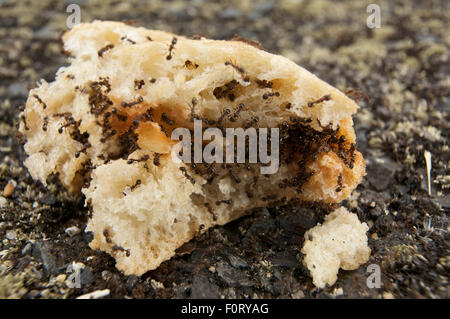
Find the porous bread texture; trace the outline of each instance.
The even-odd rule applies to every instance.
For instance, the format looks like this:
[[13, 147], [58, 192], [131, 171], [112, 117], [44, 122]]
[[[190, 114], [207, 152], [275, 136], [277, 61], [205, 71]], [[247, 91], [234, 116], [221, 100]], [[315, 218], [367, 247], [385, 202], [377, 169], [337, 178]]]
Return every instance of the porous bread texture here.
[[369, 229], [366, 223], [361, 223], [356, 215], [348, 211], [344, 206], [337, 209], [325, 217], [324, 223], [316, 226], [309, 230], [305, 234], [305, 242], [301, 252], [305, 254], [303, 261], [312, 276], [314, 285], [320, 288], [324, 288], [327, 284], [331, 286], [336, 282], [339, 269], [348, 270], [353, 270], [368, 261], [371, 251], [368, 246], [366, 233]]
[[[73, 192], [83, 191], [92, 214], [87, 229], [95, 232], [91, 248], [105, 250], [116, 258], [118, 268], [127, 274], [141, 274], [156, 267], [174, 255], [177, 248], [197, 233], [215, 225], [222, 225], [245, 214], [251, 208], [294, 200], [336, 203], [348, 197], [366, 172], [363, 157], [355, 148], [355, 135], [351, 116], [359, 107], [344, 94], [284, 57], [271, 54], [244, 42], [186, 38], [168, 33], [130, 26], [120, 22], [96, 21], [88, 24], [79, 24], [63, 36], [64, 48], [69, 55], [70, 66], [59, 68], [54, 82], [41, 81], [38, 87], [31, 90], [21, 117], [19, 131], [26, 140], [25, 149], [28, 155], [25, 164], [33, 177], [45, 183], [48, 175], [57, 174], [63, 185]], [[224, 127], [279, 127], [284, 139], [284, 158], [277, 173], [269, 176], [259, 176], [259, 164], [247, 168], [234, 166], [225, 167], [173, 163], [170, 152], [175, 142], [170, 139], [171, 131], [178, 126], [192, 129], [192, 116], [202, 118], [205, 123], [222, 121]], [[289, 153], [293, 153], [293, 160], [287, 160]]]

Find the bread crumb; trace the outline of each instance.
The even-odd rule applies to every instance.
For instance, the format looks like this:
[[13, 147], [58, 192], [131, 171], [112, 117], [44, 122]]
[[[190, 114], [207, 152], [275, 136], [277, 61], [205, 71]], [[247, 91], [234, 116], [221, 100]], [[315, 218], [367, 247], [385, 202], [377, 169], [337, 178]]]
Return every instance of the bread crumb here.
[[349, 212], [346, 208], [341, 207], [325, 217], [324, 223], [316, 226], [305, 233], [305, 242], [302, 251], [305, 254], [304, 263], [309, 270], [315, 286], [322, 288], [327, 284], [331, 286], [336, 282], [339, 268], [346, 270], [353, 270], [357, 268], [368, 260], [371, 251], [367, 244], [367, 238], [366, 234], [368, 227], [366, 223], [361, 223], [358, 219], [357, 215]]

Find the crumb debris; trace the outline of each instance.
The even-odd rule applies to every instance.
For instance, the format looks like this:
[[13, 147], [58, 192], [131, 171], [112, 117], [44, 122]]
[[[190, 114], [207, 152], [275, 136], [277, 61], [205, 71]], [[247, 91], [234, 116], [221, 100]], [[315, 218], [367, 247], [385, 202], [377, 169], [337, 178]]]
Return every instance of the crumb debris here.
[[333, 285], [336, 281], [339, 268], [346, 270], [353, 270], [357, 268], [368, 260], [371, 251], [368, 246], [366, 233], [369, 228], [366, 223], [361, 223], [358, 219], [357, 215], [350, 212], [345, 208], [341, 207], [326, 216], [323, 224], [316, 226], [305, 233], [305, 242], [302, 251], [305, 255], [304, 262], [310, 272], [314, 284], [321, 289], [327, 285]]

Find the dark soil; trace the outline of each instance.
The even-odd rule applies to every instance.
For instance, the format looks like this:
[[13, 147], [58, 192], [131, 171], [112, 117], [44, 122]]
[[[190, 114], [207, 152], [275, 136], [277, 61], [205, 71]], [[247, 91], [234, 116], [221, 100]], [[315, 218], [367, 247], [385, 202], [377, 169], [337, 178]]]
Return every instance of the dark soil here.
[[[450, 5], [449, 1], [377, 1], [381, 9], [381, 29], [366, 28], [367, 4], [362, 1], [224, 1], [218, 2], [148, 1], [0, 1], [0, 192], [12, 179], [16, 184], [13, 194], [7, 198], [0, 197], [0, 298], [71, 298], [100, 289], [110, 289], [109, 297], [160, 298], [350, 298], [448, 298], [448, 275], [450, 266], [448, 224], [450, 205], [449, 147], [450, 73], [449, 53]], [[96, 19], [135, 20], [138, 25], [190, 36], [202, 34], [209, 38], [230, 39], [237, 35], [259, 42], [266, 50], [289, 57], [331, 84], [346, 92], [352, 90], [360, 92], [365, 96], [359, 102], [361, 109], [354, 119], [358, 145], [367, 162], [367, 177], [344, 204], [370, 226], [369, 242], [372, 252], [369, 262], [354, 271], [340, 271], [338, 280], [333, 287], [318, 289], [313, 286], [307, 270], [301, 263], [304, 232], [322, 220], [330, 208], [317, 205], [257, 209], [249, 215], [223, 227], [216, 227], [183, 246], [176, 257], [140, 277], [123, 275], [115, 267], [115, 259], [104, 253], [91, 250], [88, 245], [92, 235], [84, 232], [88, 215], [83, 199], [69, 196], [54, 178], [50, 178], [48, 188], [33, 180], [23, 165], [25, 153], [15, 137], [18, 109], [26, 100], [28, 91], [39, 79], [52, 80], [57, 69], [67, 63], [59, 42], [60, 34], [66, 30], [67, 4], [80, 3], [82, 23]], [[81, 288], [69, 288], [65, 282], [68, 264], [82, 263]], [[368, 264], [375, 264], [381, 267], [381, 288], [370, 288], [366, 285]], [[432, 154], [432, 195], [428, 194], [424, 150]], [[72, 225], [82, 230], [71, 237], [64, 231]]]

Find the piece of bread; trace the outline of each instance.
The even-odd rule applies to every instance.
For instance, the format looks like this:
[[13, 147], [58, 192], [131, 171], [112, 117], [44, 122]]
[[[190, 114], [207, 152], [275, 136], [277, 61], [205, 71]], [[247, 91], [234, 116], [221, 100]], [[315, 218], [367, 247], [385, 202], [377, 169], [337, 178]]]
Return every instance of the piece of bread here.
[[371, 251], [367, 243], [367, 237], [366, 233], [369, 229], [366, 223], [361, 223], [358, 219], [357, 215], [349, 212], [344, 206], [325, 216], [324, 224], [313, 227], [305, 233], [305, 242], [301, 252], [305, 254], [303, 262], [308, 268], [313, 279], [313, 282], [317, 287], [322, 288], [327, 284], [331, 286], [336, 282], [339, 269], [348, 270], [355, 270], [361, 265], [368, 261]]
[[[24, 110], [21, 115], [20, 132], [26, 140], [25, 149], [28, 155], [25, 164], [33, 177], [45, 183], [49, 174], [57, 174], [64, 185], [73, 192], [83, 191], [92, 214], [87, 229], [95, 233], [91, 248], [105, 250], [116, 258], [118, 268], [128, 274], [140, 274], [155, 268], [175, 254], [175, 249], [199, 232], [217, 224], [222, 225], [245, 214], [251, 208], [285, 203], [294, 200], [336, 203], [348, 197], [366, 172], [363, 157], [356, 149], [352, 117], [359, 107], [344, 94], [284, 57], [271, 54], [245, 41], [218, 41], [202, 38], [190, 39], [164, 32], [138, 28], [121, 23], [97, 21], [89, 24], [79, 24], [63, 36], [64, 50], [71, 55], [70, 66], [59, 68], [54, 83], [41, 82], [37, 88], [31, 90]], [[278, 128], [280, 137], [280, 166], [276, 173], [261, 175], [262, 164], [235, 164], [177, 163], [171, 155], [175, 142], [169, 137], [175, 128], [193, 129], [194, 119], [201, 119], [204, 128]]]

